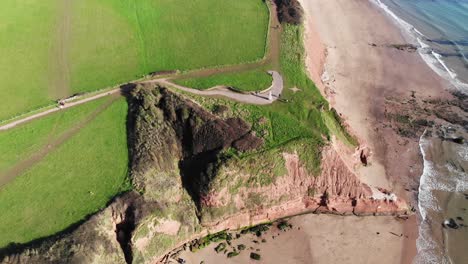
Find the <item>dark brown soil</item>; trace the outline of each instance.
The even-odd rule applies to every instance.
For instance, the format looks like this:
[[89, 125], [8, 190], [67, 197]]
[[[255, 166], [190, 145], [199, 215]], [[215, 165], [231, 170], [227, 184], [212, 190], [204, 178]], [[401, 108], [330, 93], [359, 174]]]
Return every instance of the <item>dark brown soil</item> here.
[[302, 8], [300, 4], [297, 0], [275, 0], [276, 6], [277, 4], [279, 22], [280, 21], [282, 23], [286, 23], [293, 24], [297, 25], [302, 23], [303, 16], [303, 12]]

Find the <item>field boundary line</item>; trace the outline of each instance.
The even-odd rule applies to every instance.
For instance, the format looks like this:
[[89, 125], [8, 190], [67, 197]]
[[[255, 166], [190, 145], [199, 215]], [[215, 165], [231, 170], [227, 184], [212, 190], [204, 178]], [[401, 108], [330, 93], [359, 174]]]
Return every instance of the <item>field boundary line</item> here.
[[146, 45], [142, 36], [142, 25], [141, 25], [139, 16], [138, 11], [137, 2], [139, 1], [133, 1], [134, 3], [133, 8], [137, 26], [137, 33], [141, 48], [143, 53], [143, 57], [144, 71], [146, 72], [148, 71], [147, 52]]

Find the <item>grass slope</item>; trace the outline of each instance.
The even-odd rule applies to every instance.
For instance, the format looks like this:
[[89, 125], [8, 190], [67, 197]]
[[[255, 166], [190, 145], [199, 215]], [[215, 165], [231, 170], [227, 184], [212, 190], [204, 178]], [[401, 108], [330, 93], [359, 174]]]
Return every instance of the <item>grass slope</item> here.
[[250, 91], [260, 91], [265, 89], [271, 86], [272, 82], [272, 78], [270, 74], [268, 74], [266, 70], [259, 69], [257, 70], [253, 70], [242, 72], [219, 74], [206, 77], [182, 79], [173, 81], [180, 85], [197, 89], [202, 90], [208, 89], [219, 85], [223, 85], [232, 87], [237, 90], [249, 92]]
[[[98, 115], [86, 126], [64, 143], [50, 153], [41, 161], [0, 190], [0, 210], [2, 214], [0, 221], [0, 248], [12, 242], [22, 243], [58, 232], [105, 206], [108, 201], [118, 193], [129, 188], [127, 180], [127, 173], [128, 157], [126, 139], [126, 118], [127, 106], [124, 99], [119, 99]], [[44, 126], [37, 123], [45, 120], [39, 120], [26, 126]]]
[[268, 28], [268, 8], [262, 0], [146, 0], [132, 1], [110, 0], [83, 0], [79, 1], [37, 0], [22, 1], [6, 0], [1, 3], [0, 14], [0, 78], [2, 85], [0, 92], [4, 101], [0, 106], [0, 120], [7, 118], [52, 102], [51, 100], [67, 94], [98, 89], [135, 79], [153, 71], [179, 69], [185, 70], [248, 62], [260, 59], [264, 56], [266, 39]]

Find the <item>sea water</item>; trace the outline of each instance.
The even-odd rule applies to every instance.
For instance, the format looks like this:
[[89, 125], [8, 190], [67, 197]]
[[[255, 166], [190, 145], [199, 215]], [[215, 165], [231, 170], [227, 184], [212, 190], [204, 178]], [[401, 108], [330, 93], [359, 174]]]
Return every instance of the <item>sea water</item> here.
[[391, 16], [409, 33], [413, 36], [415, 44], [419, 45], [419, 51], [426, 62], [439, 74], [451, 82], [459, 89], [468, 93], [468, 0], [371, 0], [387, 12]]
[[[414, 263], [468, 263], [468, 148], [466, 144], [459, 144], [447, 139], [460, 137], [461, 135], [466, 136], [464, 131], [448, 127], [427, 130], [420, 138], [420, 147], [424, 162], [424, 169], [420, 181], [418, 200], [418, 207], [421, 218], [417, 243], [418, 254]], [[458, 228], [449, 228], [443, 224], [447, 219], [453, 219]]]
[[[420, 185], [418, 195], [418, 210], [420, 215], [419, 234], [417, 241], [418, 254], [413, 262], [418, 263], [435, 263], [439, 264], [452, 263], [468, 263], [468, 143], [458, 144], [448, 139], [462, 136], [467, 139], [466, 131], [447, 126], [429, 129], [420, 137], [420, 147], [424, 162], [424, 169], [420, 179]], [[419, 53], [424, 60], [433, 70], [446, 79], [462, 92], [468, 93], [468, 0], [370, 0], [386, 12], [402, 29], [411, 42], [417, 45]], [[452, 218], [459, 228], [454, 229], [443, 225], [444, 221]]]

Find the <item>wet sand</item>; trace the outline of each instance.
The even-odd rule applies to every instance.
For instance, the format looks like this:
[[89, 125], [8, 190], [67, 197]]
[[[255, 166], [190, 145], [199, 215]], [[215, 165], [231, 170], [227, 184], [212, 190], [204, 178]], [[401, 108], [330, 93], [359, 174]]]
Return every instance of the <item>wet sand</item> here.
[[[468, 138], [468, 132], [462, 129], [457, 129], [428, 130], [421, 141], [421, 148], [424, 153], [427, 169], [421, 179], [419, 198], [419, 207], [423, 219], [420, 224], [419, 251], [417, 258], [417, 263], [468, 263], [468, 255], [466, 251], [466, 246], [468, 242], [468, 173], [468, 144], [458, 144], [448, 140], [443, 140], [436, 134], [444, 132], [446, 136]], [[455, 223], [455, 227], [441, 224], [450, 219]]]

